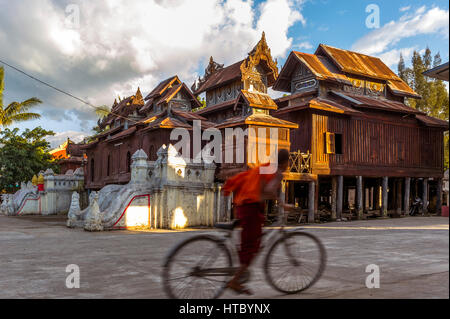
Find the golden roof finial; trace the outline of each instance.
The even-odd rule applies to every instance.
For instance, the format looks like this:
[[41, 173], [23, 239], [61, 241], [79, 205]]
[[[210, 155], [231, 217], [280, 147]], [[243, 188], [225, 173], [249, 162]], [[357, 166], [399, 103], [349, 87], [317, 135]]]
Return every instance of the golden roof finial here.
[[32, 179], [32, 185], [36, 186], [38, 181], [38, 179], [36, 175], [34, 175]]
[[135, 95], [135, 99], [133, 99], [133, 104], [143, 105], [145, 104], [144, 101], [142, 94], [140, 90], [140, 88], [139, 86]]
[[142, 94], [141, 93], [140, 88], [139, 86], [136, 92], [136, 97], [138, 98], [142, 98]]
[[38, 184], [44, 184], [44, 176], [41, 174], [40, 174], [37, 180]]

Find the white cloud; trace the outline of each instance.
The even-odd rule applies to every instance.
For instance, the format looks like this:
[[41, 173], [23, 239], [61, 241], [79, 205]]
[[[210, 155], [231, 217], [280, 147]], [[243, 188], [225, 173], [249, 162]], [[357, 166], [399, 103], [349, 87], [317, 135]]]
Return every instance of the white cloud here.
[[[292, 38], [288, 37], [288, 29], [297, 23], [305, 25], [306, 21], [301, 12], [303, 0], [267, 0], [256, 6], [252, 0], [172, 0], [132, 1], [104, 0], [92, 1], [72, 0], [80, 9], [80, 28], [68, 30], [65, 26], [66, 12], [61, 0], [28, 0], [16, 1], [0, 0], [0, 57], [63, 89], [99, 105], [111, 105], [118, 93], [122, 96], [133, 94], [139, 85], [144, 94], [164, 78], [177, 74], [188, 84], [192, 83], [200, 66], [206, 64], [211, 55], [220, 63], [229, 64], [243, 58], [256, 43], [264, 30], [274, 58], [284, 56], [292, 44]], [[16, 87], [9, 87], [13, 95], [37, 96], [45, 102], [39, 110], [45, 118], [57, 119], [74, 117], [81, 121], [94, 120], [91, 108], [16, 75], [11, 75], [16, 77]]]
[[424, 6], [415, 11], [413, 14], [405, 14], [397, 21], [392, 21], [386, 24], [382, 27], [367, 34], [354, 43], [352, 47], [353, 50], [371, 55], [380, 54], [390, 49], [402, 39], [424, 34], [442, 34], [447, 40], [449, 33], [449, 10], [442, 9], [435, 7], [428, 9]]
[[409, 11], [411, 7], [412, 6], [405, 6], [398, 9], [400, 10], [398, 11], [402, 12]]
[[293, 48], [302, 49], [306, 49], [306, 50], [314, 48], [313, 47], [313, 46], [310, 42], [306, 41], [302, 42], [301, 42], [293, 46]]
[[391, 50], [378, 55], [379, 58], [388, 66], [392, 69], [396, 70], [400, 57], [400, 53], [403, 57], [405, 62], [408, 62], [411, 58], [413, 54], [414, 50], [417, 50], [417, 47], [411, 47], [409, 48], [393, 49]]
[[50, 148], [55, 148], [64, 143], [67, 139], [68, 138], [72, 141], [76, 143], [78, 143], [82, 141], [87, 135], [86, 134], [82, 132], [71, 131], [68, 131], [64, 132], [57, 133], [53, 136], [47, 136], [46, 139], [50, 144]]

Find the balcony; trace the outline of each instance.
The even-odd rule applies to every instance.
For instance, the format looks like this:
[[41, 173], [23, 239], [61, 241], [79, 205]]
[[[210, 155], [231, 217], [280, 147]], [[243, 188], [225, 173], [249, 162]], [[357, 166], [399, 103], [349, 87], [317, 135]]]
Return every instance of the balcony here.
[[312, 170], [311, 163], [311, 159], [312, 155], [309, 151], [306, 153], [302, 153], [300, 150], [296, 152], [291, 152], [289, 158], [289, 172], [291, 173], [304, 174], [311, 174]]

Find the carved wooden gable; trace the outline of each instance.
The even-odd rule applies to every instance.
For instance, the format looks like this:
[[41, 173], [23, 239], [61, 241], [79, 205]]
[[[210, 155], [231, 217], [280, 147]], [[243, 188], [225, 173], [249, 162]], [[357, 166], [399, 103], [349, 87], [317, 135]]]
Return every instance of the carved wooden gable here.
[[299, 63], [293, 73], [291, 80], [291, 92], [292, 94], [306, 91], [318, 88], [318, 81], [312, 71], [302, 63]]
[[277, 61], [272, 59], [270, 48], [268, 46], [265, 37], [264, 31], [261, 39], [254, 49], [249, 54], [248, 58], [242, 63], [240, 68], [242, 75], [243, 89], [251, 91], [253, 90], [264, 93], [267, 93], [267, 88], [273, 85], [278, 77], [278, 72]]

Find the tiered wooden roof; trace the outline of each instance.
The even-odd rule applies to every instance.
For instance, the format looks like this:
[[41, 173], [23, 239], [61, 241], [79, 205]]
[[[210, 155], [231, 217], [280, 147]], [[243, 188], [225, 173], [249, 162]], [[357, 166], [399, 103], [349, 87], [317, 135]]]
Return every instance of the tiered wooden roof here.
[[[280, 109], [273, 115], [280, 115], [305, 109], [316, 109], [328, 112], [337, 113], [351, 116], [355, 115], [364, 117], [367, 110], [399, 113], [414, 116], [422, 125], [444, 128], [448, 128], [448, 122], [430, 117], [402, 102], [402, 98], [421, 98], [412, 89], [378, 58], [346, 50], [335, 48], [321, 43], [315, 53], [311, 54], [293, 51], [287, 59], [273, 88], [278, 91], [291, 92], [291, 79], [298, 63], [302, 64], [311, 71], [312, 74], [317, 80], [336, 84], [327, 87], [326, 92], [323, 90], [321, 95], [316, 91], [306, 91], [275, 100]], [[382, 95], [376, 96], [357, 94], [333, 88], [355, 85], [355, 81], [359, 81], [357, 77], [378, 83], [384, 83], [393, 96], [398, 96], [397, 100]]]
[[224, 68], [223, 64], [219, 64], [211, 57], [208, 67], [206, 68], [204, 77], [197, 80], [192, 87], [193, 94], [197, 95], [201, 93], [215, 88], [224, 86], [237, 80], [242, 80], [243, 83], [246, 79], [246, 74], [253, 71], [253, 66], [258, 65], [262, 65], [267, 77], [269, 88], [273, 85], [278, 76], [278, 71], [277, 62], [273, 60], [268, 46], [266, 40], [265, 33], [263, 32], [261, 39], [253, 49], [248, 54], [247, 58], [244, 59]]
[[314, 55], [300, 52], [292, 51], [280, 73], [280, 77], [274, 85], [274, 90], [289, 92], [290, 88], [289, 75], [294, 71], [292, 66], [298, 61], [302, 62], [319, 80], [332, 81], [347, 84], [352, 84], [352, 76], [361, 76], [384, 81], [392, 94], [402, 96], [414, 98], [420, 98], [420, 96], [415, 92], [400, 78], [378, 58], [346, 50], [335, 48], [324, 44], [320, 44]]

